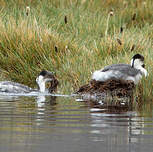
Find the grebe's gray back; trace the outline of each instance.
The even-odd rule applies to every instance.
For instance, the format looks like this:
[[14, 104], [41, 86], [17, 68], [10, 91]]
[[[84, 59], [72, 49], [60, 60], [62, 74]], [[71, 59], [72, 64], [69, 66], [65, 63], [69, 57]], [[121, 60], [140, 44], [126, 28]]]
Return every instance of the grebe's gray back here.
[[55, 77], [53, 73], [45, 70], [43, 70], [43, 72], [42, 70], [36, 79], [36, 82], [38, 86], [38, 89], [34, 89], [22, 84], [10, 81], [1, 81], [0, 84], [0, 92], [13, 93], [24, 93], [39, 92], [45, 92], [46, 90], [45, 83], [48, 82], [56, 81], [57, 83], [57, 85], [52, 88], [53, 86], [51, 85], [48, 91], [49, 92], [51, 93], [50, 89], [51, 91], [52, 89], [52, 93], [56, 88], [54, 87], [57, 87], [58, 83], [58, 81]]
[[1, 82], [0, 83], [0, 92], [13, 93], [28, 93], [34, 90], [34, 89], [31, 88], [25, 85], [18, 83], [10, 81], [3, 81]]
[[135, 55], [134, 55], [131, 61], [131, 65], [127, 64], [115, 64], [107, 66], [100, 70], [94, 72], [92, 76], [92, 80], [93, 79], [97, 81], [103, 81], [103, 82], [111, 79], [122, 80], [132, 80], [136, 85], [142, 77], [144, 74], [145, 78], [147, 75], [147, 71], [144, 67], [144, 57], [142, 55], [138, 54], [137, 54]]

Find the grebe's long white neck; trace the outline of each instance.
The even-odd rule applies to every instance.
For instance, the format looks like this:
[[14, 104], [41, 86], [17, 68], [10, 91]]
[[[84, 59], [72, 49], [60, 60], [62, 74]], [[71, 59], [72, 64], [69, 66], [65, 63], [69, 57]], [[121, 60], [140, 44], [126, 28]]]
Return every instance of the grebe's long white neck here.
[[38, 83], [38, 88], [40, 92], [45, 92], [45, 82], [43, 78], [44, 77], [40, 75], [40, 77], [39, 75], [36, 79], [37, 85]]

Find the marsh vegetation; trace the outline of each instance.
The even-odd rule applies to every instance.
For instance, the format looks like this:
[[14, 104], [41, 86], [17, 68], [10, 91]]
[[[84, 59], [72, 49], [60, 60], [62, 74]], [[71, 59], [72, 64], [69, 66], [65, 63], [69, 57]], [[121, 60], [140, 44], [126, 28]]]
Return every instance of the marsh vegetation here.
[[69, 94], [73, 92], [82, 85], [87, 83], [91, 79], [91, 74], [94, 70], [99, 69], [109, 64], [118, 63], [129, 63], [133, 54], [140, 53], [145, 57], [145, 62], [149, 75], [147, 78], [142, 80], [137, 89], [137, 94], [142, 96], [147, 100], [151, 100], [153, 95], [153, 26], [153, 16], [152, 11], [153, 9], [152, 0], [135, 0], [131, 1], [127, 0], [110, 0], [104, 1], [94, 0], [54, 0], [56, 1], [48, 0], [42, 1], [35, 0], [29, 1], [9, 0], [9, 1], [0, 1], [0, 59], [1, 79], [8, 79], [28, 85], [32, 87], [35, 86], [35, 76], [43, 69], [55, 72], [60, 82], [60, 86], [58, 88], [58, 93], [65, 93]]

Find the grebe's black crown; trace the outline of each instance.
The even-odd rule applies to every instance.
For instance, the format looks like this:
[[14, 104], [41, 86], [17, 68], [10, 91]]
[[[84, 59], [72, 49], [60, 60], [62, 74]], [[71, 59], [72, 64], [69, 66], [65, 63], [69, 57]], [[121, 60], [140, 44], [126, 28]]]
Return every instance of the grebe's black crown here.
[[39, 74], [39, 76], [43, 76], [44, 78], [51, 77], [49, 78], [54, 78], [54, 74], [52, 72], [44, 70], [42, 70]]
[[144, 61], [144, 57], [143, 56], [139, 54], [135, 54], [133, 57], [133, 60], [137, 59], [141, 59], [139, 60]]
[[47, 73], [47, 71], [46, 70], [42, 70], [39, 75], [45, 76]]

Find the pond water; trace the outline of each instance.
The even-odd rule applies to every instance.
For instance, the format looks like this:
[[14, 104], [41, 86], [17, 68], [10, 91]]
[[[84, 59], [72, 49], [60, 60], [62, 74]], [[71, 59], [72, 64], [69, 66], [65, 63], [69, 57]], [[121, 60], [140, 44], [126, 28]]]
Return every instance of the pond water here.
[[108, 152], [145, 152], [153, 152], [153, 121], [152, 112], [153, 106], [151, 102], [144, 102], [143, 104], [128, 108], [115, 109], [108, 107], [96, 107], [92, 104], [84, 102], [77, 102], [74, 97], [55, 97], [51, 96], [27, 97], [16, 97], [0, 96], [0, 152], [63, 152], [97, 152], [101, 151]]

